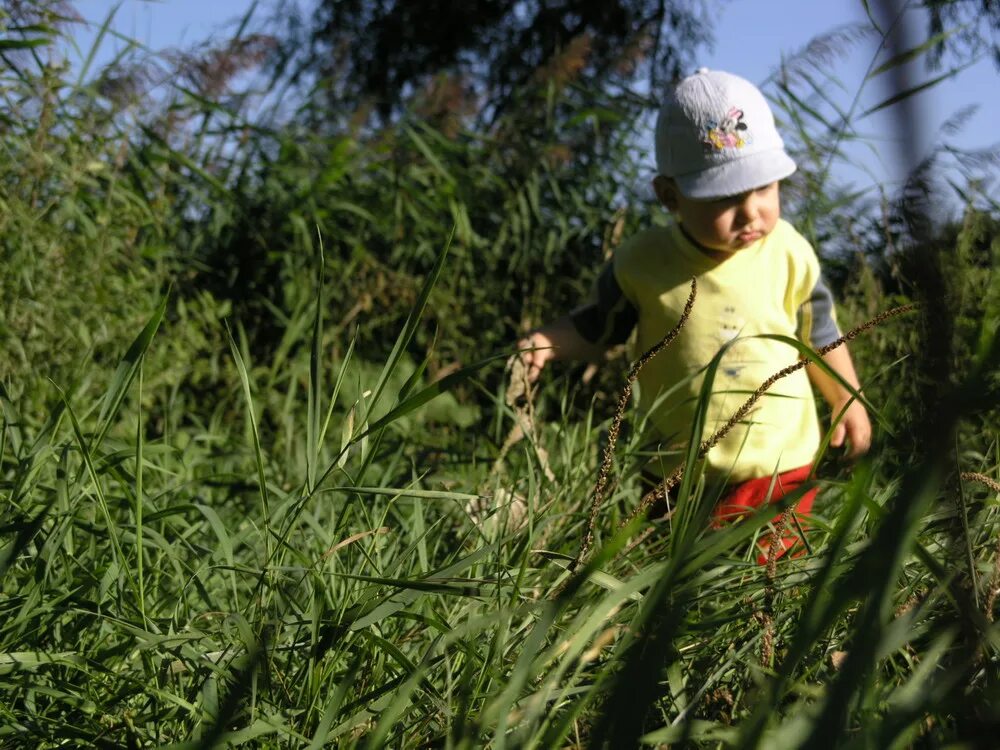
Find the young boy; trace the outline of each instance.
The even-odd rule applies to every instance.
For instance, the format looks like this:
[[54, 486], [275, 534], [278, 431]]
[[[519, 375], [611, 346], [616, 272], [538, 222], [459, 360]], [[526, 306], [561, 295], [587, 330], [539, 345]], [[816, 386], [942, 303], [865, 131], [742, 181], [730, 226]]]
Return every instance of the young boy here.
[[[769, 376], [798, 359], [798, 351], [788, 344], [755, 336], [772, 333], [798, 338], [815, 350], [839, 338], [832, 301], [811, 245], [780, 217], [779, 182], [797, 169], [785, 151], [765, 98], [749, 81], [727, 73], [702, 69], [677, 85], [659, 112], [655, 140], [658, 174], [653, 183], [656, 196], [676, 219], [671, 226], [646, 229], [619, 248], [598, 279], [591, 300], [564, 317], [531, 332], [520, 344], [531, 381], [554, 359], [598, 359], [610, 345], [624, 342], [636, 327], [639, 354], [654, 346], [678, 321], [689, 293], [691, 277], [697, 277], [698, 291], [692, 314], [676, 340], [640, 371], [641, 409], [647, 410], [666, 450], [653, 471], [664, 476], [675, 467], [690, 430], [705, 368], [723, 345], [730, 344], [716, 373], [703, 438], [715, 432]], [[810, 379], [829, 404], [834, 418], [843, 413], [829, 443], [836, 448], [846, 443], [850, 459], [868, 450], [872, 431], [865, 408], [836, 380], [812, 364], [774, 384], [744, 421], [731, 430], [706, 456], [708, 479], [727, 484], [722, 500], [714, 512], [715, 523], [737, 517], [792, 490], [808, 478], [821, 438]], [[855, 388], [860, 387], [847, 349], [844, 344], [824, 356], [825, 363]], [[797, 505], [798, 514], [808, 514], [816, 493], [812, 490]], [[785, 550], [795, 543], [794, 535], [784, 540]]]

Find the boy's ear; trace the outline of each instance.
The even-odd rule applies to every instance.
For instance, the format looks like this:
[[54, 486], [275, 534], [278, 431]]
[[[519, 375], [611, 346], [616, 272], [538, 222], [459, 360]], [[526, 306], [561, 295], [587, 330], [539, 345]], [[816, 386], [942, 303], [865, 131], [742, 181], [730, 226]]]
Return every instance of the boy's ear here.
[[675, 181], [662, 175], [659, 175], [654, 178], [652, 185], [655, 193], [660, 203], [672, 213], [676, 213], [679, 205], [678, 199], [679, 193]]

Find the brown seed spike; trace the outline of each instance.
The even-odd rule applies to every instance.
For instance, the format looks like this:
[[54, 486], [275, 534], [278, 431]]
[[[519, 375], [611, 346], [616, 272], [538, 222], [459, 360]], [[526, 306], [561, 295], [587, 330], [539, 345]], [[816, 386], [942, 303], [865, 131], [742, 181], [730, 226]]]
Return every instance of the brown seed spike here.
[[[808, 365], [811, 360], [801, 359], [795, 363], [786, 367], [769, 377], [761, 385], [719, 430], [701, 444], [698, 457], [703, 458], [711, 448], [717, 444], [731, 429], [743, 419], [753, 406], [767, 390], [779, 380]], [[826, 354], [868, 330], [891, 318], [915, 309], [917, 305], [909, 304], [885, 311], [868, 321], [854, 328], [832, 343], [817, 350], [817, 354], [821, 356]], [[664, 497], [683, 477], [684, 467], [679, 465], [675, 471], [655, 488], [644, 496], [637, 507], [624, 523], [626, 524], [645, 511], [659, 497]]]
[[602, 463], [594, 489], [587, 529], [580, 551], [570, 567], [572, 571], [588, 554], [592, 546], [597, 517], [604, 498], [604, 493], [613, 461], [617, 441], [619, 436], [622, 419], [631, 397], [633, 385], [643, 367], [674, 340], [688, 320], [697, 294], [697, 280], [692, 278], [689, 296], [678, 322], [657, 344], [642, 355], [634, 364], [630, 370], [619, 400], [608, 436], [608, 441], [603, 454]]
[[1000, 493], [1000, 483], [983, 474], [976, 472], [961, 472], [960, 477], [963, 481], [980, 483], [995, 492]]
[[[679, 322], [658, 344], [644, 354], [631, 369], [616, 410], [605, 449], [601, 468], [594, 490], [587, 530], [579, 553], [568, 569], [574, 570], [589, 552], [593, 543], [594, 531], [613, 457], [622, 417], [632, 393], [632, 386], [641, 368], [653, 357], [673, 341], [689, 317], [696, 295], [697, 283], [693, 277], [691, 285], [691, 293]], [[801, 359], [795, 363], [782, 369], [767, 379], [720, 429], [700, 445], [697, 457], [701, 458], [738, 423], [742, 420], [761, 396], [777, 381], [808, 365], [811, 360]], [[887, 310], [851, 330], [832, 343], [817, 350], [819, 357], [826, 354], [868, 330], [879, 325], [889, 319], [916, 309], [917, 305], [909, 304]], [[623, 527], [639, 515], [645, 513], [655, 500], [666, 496], [683, 478], [684, 466], [679, 466], [653, 490], [645, 494], [636, 508], [623, 523]], [[633, 549], [637, 543], [632, 543], [626, 551]], [[641, 539], [647, 538], [648, 534], [642, 534]]]
[[793, 508], [789, 507], [782, 513], [775, 527], [768, 535], [768, 545], [766, 561], [766, 582], [763, 595], [762, 620], [764, 629], [761, 646], [761, 664], [767, 668], [771, 668], [773, 663], [775, 632], [774, 625], [775, 613], [775, 604], [777, 592], [775, 581], [777, 573], [777, 563], [779, 548], [783, 550], [782, 540], [790, 524]]

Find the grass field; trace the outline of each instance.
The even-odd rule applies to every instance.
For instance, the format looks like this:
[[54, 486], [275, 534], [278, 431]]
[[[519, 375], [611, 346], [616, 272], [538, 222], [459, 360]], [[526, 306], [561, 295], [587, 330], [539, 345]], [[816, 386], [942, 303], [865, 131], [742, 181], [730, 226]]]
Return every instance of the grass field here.
[[[544, 164], [522, 182], [506, 186], [467, 153], [489, 157], [488, 138], [457, 144], [425, 128], [405, 124], [392, 134], [392, 148], [342, 139], [303, 145], [295, 133], [260, 132], [240, 151], [224, 135], [247, 133], [241, 114], [183, 95], [167, 105], [177, 129], [110, 109], [97, 92], [36, 58], [59, 34], [30, 28], [3, 84], [6, 158], [3, 165], [0, 444], [0, 747], [360, 747], [364, 748], [775, 747], [986, 747], [998, 728], [1000, 525], [997, 440], [997, 286], [992, 271], [1000, 252], [995, 215], [971, 203], [962, 221], [887, 261], [910, 275], [891, 290], [872, 262], [852, 271], [840, 313], [845, 330], [910, 301], [917, 307], [860, 332], [852, 345], [878, 425], [872, 453], [854, 467], [824, 455], [806, 555], [756, 565], [754, 539], [770, 533], [770, 512], [716, 532], [704, 522], [717, 496], [704, 482], [695, 439], [667, 521], [635, 519], [644, 433], [630, 401], [613, 451], [606, 452], [627, 367], [620, 357], [587, 385], [572, 368], [554, 376], [526, 403], [512, 398], [505, 366], [520, 319], [541, 317], [586, 288], [585, 270], [647, 214], [600, 206]], [[943, 296], [929, 301], [915, 268], [937, 269]], [[588, 552], [580, 560], [599, 476], [605, 476]]]

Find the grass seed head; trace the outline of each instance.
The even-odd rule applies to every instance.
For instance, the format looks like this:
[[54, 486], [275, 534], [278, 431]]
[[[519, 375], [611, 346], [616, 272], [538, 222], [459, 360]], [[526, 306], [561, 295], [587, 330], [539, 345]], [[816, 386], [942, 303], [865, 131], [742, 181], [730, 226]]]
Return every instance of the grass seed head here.
[[678, 322], [657, 344], [642, 355], [634, 364], [630, 370], [618, 402], [609, 433], [602, 460], [602, 464], [594, 487], [587, 529], [581, 548], [572, 566], [574, 568], [588, 555], [593, 542], [597, 518], [602, 504], [625, 411], [631, 398], [633, 385], [643, 367], [657, 355], [673, 342], [684, 326], [690, 316], [697, 293], [697, 281], [692, 277], [689, 296]]

